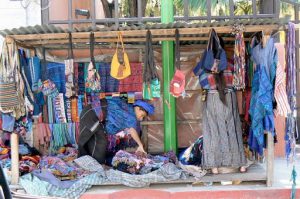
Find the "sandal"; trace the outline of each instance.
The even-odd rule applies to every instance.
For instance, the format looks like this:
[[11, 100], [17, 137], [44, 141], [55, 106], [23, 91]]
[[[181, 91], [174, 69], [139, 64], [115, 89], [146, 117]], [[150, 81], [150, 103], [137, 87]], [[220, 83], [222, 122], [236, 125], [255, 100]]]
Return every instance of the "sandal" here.
[[243, 173], [247, 172], [247, 168], [243, 166], [241, 167], [240, 168], [240, 172]]
[[218, 174], [219, 172], [218, 173], [218, 168], [212, 168], [211, 170], [213, 174]]

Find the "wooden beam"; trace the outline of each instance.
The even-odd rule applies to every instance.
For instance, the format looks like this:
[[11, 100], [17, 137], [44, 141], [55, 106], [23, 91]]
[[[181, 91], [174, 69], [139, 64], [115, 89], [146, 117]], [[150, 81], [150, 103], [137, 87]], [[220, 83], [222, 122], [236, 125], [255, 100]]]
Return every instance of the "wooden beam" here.
[[[68, 33], [53, 33], [49, 34], [38, 34], [16, 35], [8, 35], [17, 40], [23, 41], [32, 40], [40, 40], [63, 39], [68, 39]], [[212, 28], [214, 28], [217, 33], [232, 33], [232, 26], [220, 26], [222, 27], [210, 27], [188, 28], [179, 28], [180, 35], [187, 35], [204, 34], [208, 34]], [[120, 32], [124, 37], [145, 37], [147, 30], [130, 30], [126, 31], [112, 31], [94, 32], [95, 39], [100, 38], [113, 37], [117, 38], [117, 36]], [[280, 27], [277, 25], [252, 25], [248, 26], [245, 26], [245, 32], [255, 32], [263, 30], [276, 30]], [[152, 36], [171, 36], [173, 37], [175, 33], [175, 29], [151, 29]], [[90, 35], [90, 32], [76, 32], [72, 34], [73, 39], [88, 39]]]
[[[38, 46], [43, 45], [41, 46], [49, 45], [47, 44], [53, 45], [57, 44], [58, 45], [67, 44], [70, 42], [66, 39], [62, 39], [64, 40], [52, 40], [28, 41], [18, 42], [25, 46], [25, 42], [27, 46]], [[182, 37], [181, 36], [180, 41], [208, 41], [209, 37]], [[117, 41], [117, 39], [109, 38], [103, 38], [99, 39], [95, 39], [95, 42], [104, 43], [116, 43]], [[146, 39], [144, 38], [123, 38], [123, 41], [126, 42], [146, 42]], [[153, 38], [152, 41], [172, 41], [176, 40], [172, 37], [162, 37], [158, 38]], [[88, 45], [89, 41], [88, 39], [73, 39], [73, 42], [75, 45], [79, 43], [84, 43]], [[222, 39], [225, 41], [235, 41], [235, 38], [233, 37], [223, 37]], [[251, 40], [249, 38], [245, 38], [246, 42], [247, 41]]]

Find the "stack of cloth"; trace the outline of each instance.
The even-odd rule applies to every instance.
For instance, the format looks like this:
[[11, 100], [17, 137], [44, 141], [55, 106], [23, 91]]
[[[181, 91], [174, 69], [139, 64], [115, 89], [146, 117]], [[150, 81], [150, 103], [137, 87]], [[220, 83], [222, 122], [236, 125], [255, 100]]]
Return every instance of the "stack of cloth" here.
[[160, 168], [164, 165], [168, 163], [172, 163], [177, 164], [177, 158], [174, 152], [171, 151], [162, 155], [158, 155], [154, 156], [141, 153], [129, 153], [125, 151], [121, 150], [117, 152], [112, 161], [112, 164], [113, 168], [118, 170], [124, 172], [132, 174], [146, 174], [156, 170]]

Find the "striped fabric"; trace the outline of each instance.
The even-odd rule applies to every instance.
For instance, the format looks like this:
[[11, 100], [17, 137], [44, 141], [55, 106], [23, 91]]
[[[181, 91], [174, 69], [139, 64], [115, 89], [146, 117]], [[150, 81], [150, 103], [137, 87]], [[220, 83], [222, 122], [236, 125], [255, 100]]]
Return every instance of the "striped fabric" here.
[[237, 104], [237, 100], [235, 92], [231, 90], [226, 90], [225, 94], [227, 105], [225, 105], [221, 102], [218, 91], [214, 90], [209, 91], [207, 95], [207, 99], [204, 103], [202, 112], [203, 118], [203, 149], [202, 164], [203, 168], [226, 167], [238, 167], [242, 166], [246, 164], [246, 160], [244, 152], [242, 136], [242, 131]]
[[10, 83], [6, 83], [2, 82], [0, 84], [0, 106], [3, 107], [13, 107], [18, 106], [18, 100], [16, 90], [16, 86], [15, 82]]
[[280, 63], [278, 62], [277, 66], [276, 75], [275, 86], [275, 90], [274, 94], [277, 104], [277, 110], [276, 108], [275, 113], [276, 115], [280, 115], [286, 117], [287, 117], [288, 114], [291, 113], [290, 104], [289, 106], [286, 90], [285, 80], [286, 81], [285, 77], [285, 73]]

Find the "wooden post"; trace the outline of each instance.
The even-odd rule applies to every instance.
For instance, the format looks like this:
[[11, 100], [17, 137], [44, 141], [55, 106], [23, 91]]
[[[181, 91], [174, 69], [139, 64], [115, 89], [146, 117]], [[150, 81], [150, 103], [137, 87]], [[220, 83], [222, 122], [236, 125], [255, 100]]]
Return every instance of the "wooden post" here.
[[12, 133], [11, 136], [11, 165], [12, 173], [11, 184], [16, 185], [18, 184], [19, 180], [19, 140], [18, 140], [19, 138], [17, 133]]
[[267, 186], [270, 187], [271, 187], [273, 183], [274, 173], [274, 143], [273, 134], [272, 136], [271, 132], [267, 132]]

